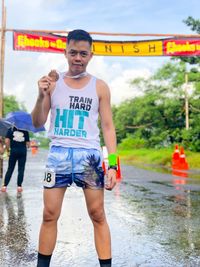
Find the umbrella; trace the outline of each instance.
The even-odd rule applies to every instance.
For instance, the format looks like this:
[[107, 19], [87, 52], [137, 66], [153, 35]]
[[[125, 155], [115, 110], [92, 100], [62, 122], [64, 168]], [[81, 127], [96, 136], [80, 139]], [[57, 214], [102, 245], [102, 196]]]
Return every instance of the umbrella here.
[[45, 130], [44, 126], [37, 128], [33, 126], [31, 114], [28, 113], [23, 111], [14, 111], [16, 112], [11, 112], [6, 115], [5, 120], [8, 122], [12, 123], [13, 125], [14, 126], [19, 129], [33, 132], [35, 133], [41, 131], [45, 131]]
[[0, 118], [0, 136], [1, 136], [5, 137], [8, 130], [8, 129], [13, 127], [13, 124], [9, 122], [4, 119]]

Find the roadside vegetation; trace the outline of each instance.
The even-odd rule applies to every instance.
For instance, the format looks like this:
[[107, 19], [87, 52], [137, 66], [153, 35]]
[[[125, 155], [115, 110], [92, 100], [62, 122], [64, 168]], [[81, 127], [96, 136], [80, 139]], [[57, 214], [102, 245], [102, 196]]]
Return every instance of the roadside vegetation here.
[[[120, 149], [119, 148], [118, 153], [120, 157], [121, 163], [132, 165], [144, 168], [167, 168], [171, 169], [172, 161], [172, 155], [174, 151], [174, 148], [149, 149], [145, 148], [141, 148], [139, 149]], [[186, 150], [185, 153], [186, 157], [186, 161], [188, 162], [190, 170], [199, 170], [200, 172], [200, 153], [190, 151]]]

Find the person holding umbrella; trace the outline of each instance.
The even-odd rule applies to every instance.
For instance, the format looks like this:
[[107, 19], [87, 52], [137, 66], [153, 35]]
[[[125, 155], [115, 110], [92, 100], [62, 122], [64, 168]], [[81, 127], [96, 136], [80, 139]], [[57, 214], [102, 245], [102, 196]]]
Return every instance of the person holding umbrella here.
[[5, 175], [5, 178], [3, 182], [1, 190], [2, 192], [6, 192], [9, 183], [12, 175], [17, 161], [18, 163], [18, 169], [17, 186], [17, 190], [18, 192], [22, 192], [22, 186], [24, 175], [25, 166], [26, 162], [27, 150], [30, 144], [29, 136], [29, 132], [24, 130], [16, 129], [18, 128], [15, 127], [8, 129], [5, 140], [6, 149], [8, 154], [9, 154], [9, 158], [7, 171]]

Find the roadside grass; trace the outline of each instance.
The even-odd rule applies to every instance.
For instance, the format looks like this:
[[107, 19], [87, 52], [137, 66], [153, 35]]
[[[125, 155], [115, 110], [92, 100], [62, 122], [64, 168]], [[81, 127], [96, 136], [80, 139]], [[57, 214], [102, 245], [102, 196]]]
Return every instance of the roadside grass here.
[[[143, 148], [139, 149], [135, 149], [127, 150], [119, 149], [118, 152], [121, 161], [127, 164], [136, 165], [149, 164], [156, 165], [169, 168], [171, 167], [172, 157], [174, 151], [175, 150], [171, 148], [153, 149], [148, 149]], [[189, 165], [190, 169], [199, 169], [200, 171], [200, 153], [188, 151], [185, 151], [186, 159]]]

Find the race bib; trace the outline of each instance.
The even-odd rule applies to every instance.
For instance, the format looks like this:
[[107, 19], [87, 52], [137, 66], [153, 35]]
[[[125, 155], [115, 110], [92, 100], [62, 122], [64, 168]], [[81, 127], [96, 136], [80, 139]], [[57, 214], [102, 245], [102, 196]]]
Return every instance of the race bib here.
[[50, 188], [54, 186], [56, 181], [55, 176], [56, 178], [56, 175], [54, 171], [52, 170], [47, 169], [45, 173], [44, 179], [43, 182], [43, 186], [46, 187]]

